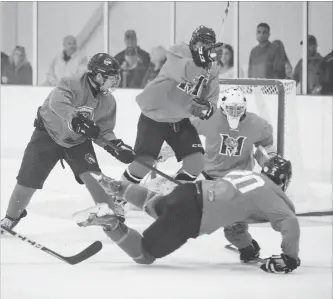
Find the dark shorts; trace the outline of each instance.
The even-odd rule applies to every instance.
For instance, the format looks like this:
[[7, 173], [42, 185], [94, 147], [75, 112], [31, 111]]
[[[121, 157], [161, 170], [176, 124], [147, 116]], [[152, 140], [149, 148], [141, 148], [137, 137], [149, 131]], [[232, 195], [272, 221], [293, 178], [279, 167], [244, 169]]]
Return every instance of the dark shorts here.
[[141, 114], [137, 128], [137, 135], [134, 150], [139, 155], [146, 155], [157, 159], [158, 157], [164, 141], [166, 141], [172, 148], [178, 161], [180, 161], [185, 157], [191, 154], [199, 152], [204, 154], [204, 150], [198, 134], [195, 128], [191, 123], [189, 119], [184, 119], [176, 123], [169, 123], [157, 122]]
[[156, 212], [159, 217], [152, 225], [143, 232], [142, 246], [151, 255], [156, 258], [161, 258], [173, 252], [186, 243], [189, 238], [196, 238], [199, 234], [202, 215], [202, 196], [198, 191], [199, 185], [188, 183], [177, 187], [169, 194], [161, 198], [156, 204], [155, 208]]
[[71, 168], [77, 180], [80, 184], [83, 184], [79, 177], [80, 174], [91, 171], [92, 172], [100, 172], [100, 170], [94, 149], [91, 141], [87, 141], [79, 145], [74, 146], [70, 148], [65, 148], [54, 142], [47, 132], [36, 128], [33, 133], [31, 139], [26, 147], [21, 165], [17, 178], [18, 184], [36, 189], [42, 189], [44, 183], [51, 171], [59, 160], [62, 159], [66, 161]]

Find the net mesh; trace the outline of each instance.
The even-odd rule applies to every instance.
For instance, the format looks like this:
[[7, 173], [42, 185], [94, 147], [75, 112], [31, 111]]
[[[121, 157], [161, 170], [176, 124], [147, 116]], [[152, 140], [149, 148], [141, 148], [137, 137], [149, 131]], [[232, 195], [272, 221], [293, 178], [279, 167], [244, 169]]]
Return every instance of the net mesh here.
[[[304, 107], [300, 110], [301, 99], [296, 99], [296, 86], [295, 81], [291, 80], [240, 79], [224, 79], [220, 81], [220, 97], [222, 97], [228, 89], [237, 87], [243, 91], [247, 100], [247, 110], [257, 114], [272, 124], [274, 131], [274, 144], [277, 145], [278, 135], [283, 133], [282, 144], [278, 147], [283, 149], [284, 158], [291, 160], [293, 168], [293, 176], [292, 181], [287, 191], [288, 196], [292, 199], [295, 204], [298, 213], [332, 210], [332, 175], [330, 167], [333, 163], [325, 160], [328, 154], [323, 151], [328, 151], [332, 146], [329, 140], [324, 140], [316, 144], [317, 149], [314, 153], [313, 146], [309, 142], [304, 129], [308, 124], [309, 120], [303, 109], [309, 104], [304, 101]], [[330, 120], [322, 120], [320, 115], [310, 117], [320, 131], [331, 127]], [[279, 105], [284, 105], [284, 115], [278, 115], [278, 111]], [[314, 154], [319, 151], [321, 155]]]

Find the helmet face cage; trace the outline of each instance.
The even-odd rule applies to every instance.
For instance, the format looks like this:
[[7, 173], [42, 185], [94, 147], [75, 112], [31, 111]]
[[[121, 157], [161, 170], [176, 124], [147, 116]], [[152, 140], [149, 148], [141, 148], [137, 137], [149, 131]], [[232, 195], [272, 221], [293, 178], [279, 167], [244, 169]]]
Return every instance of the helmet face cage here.
[[277, 156], [267, 161], [263, 167], [262, 172], [263, 173], [268, 176], [271, 180], [279, 186], [281, 186], [282, 190], [285, 192], [287, 189], [290, 183], [292, 175], [292, 171], [291, 162], [282, 158], [278, 156]]
[[113, 75], [107, 76], [109, 75], [103, 75], [104, 81], [104, 83], [100, 86], [100, 90], [103, 95], [109, 95], [118, 88], [121, 80], [121, 78], [119, 74], [115, 74], [117, 75]]
[[242, 117], [246, 112], [247, 105], [246, 100], [242, 91], [236, 88], [228, 91], [227, 92], [223, 97], [218, 100], [217, 106], [220, 107], [223, 113], [227, 118], [230, 128], [233, 130], [237, 129], [239, 125], [239, 123]]

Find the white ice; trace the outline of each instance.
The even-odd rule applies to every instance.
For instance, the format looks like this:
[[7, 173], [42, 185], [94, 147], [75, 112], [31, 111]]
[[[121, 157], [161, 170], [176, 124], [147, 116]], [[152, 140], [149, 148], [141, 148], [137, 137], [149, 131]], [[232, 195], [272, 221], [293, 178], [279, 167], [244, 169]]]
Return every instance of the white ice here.
[[[288, 275], [267, 274], [255, 266], [240, 265], [237, 255], [223, 248], [227, 244], [222, 231], [190, 241], [179, 250], [149, 266], [137, 265], [97, 228], [78, 228], [70, 217], [76, 211], [91, 206], [93, 202], [85, 188], [77, 184], [69, 168], [63, 170], [59, 163], [51, 174], [42, 191], [36, 193], [28, 209], [29, 215], [17, 226], [16, 231], [64, 255], [73, 255], [96, 240], [102, 241], [104, 246], [101, 252], [80, 264], [74, 266], [68, 265], [10, 236], [1, 237], [1, 299], [83, 299], [99, 298], [122, 299], [132, 298], [152, 299], [159, 298], [188, 299], [200, 298], [219, 299], [223, 298], [286, 299], [332, 299], [332, 219], [323, 217], [302, 219], [300, 254], [302, 266], [293, 273]], [[9, 198], [15, 183], [22, 152], [1, 155], [1, 217], [5, 214]], [[280, 253], [280, 235], [267, 225], [251, 226], [251, 232], [262, 248], [262, 257]], [[109, 176], [119, 177], [125, 166], [116, 162], [110, 157], [98, 152], [103, 171]], [[152, 221], [149, 217], [138, 211], [130, 211], [126, 224], [142, 232]]]

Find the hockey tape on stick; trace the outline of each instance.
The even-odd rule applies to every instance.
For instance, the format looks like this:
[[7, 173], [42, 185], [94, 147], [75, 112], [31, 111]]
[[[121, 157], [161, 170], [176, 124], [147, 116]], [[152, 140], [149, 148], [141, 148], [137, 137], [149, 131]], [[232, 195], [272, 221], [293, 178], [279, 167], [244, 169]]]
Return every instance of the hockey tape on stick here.
[[93, 243], [79, 253], [73, 256], [65, 257], [54, 251], [30, 239], [25, 236], [19, 234], [14, 231], [2, 226], [1, 225], [1, 230], [2, 230], [8, 233], [18, 239], [54, 257], [62, 261], [71, 265], [74, 265], [79, 263], [89, 258], [97, 253], [101, 250], [103, 246], [101, 242], [97, 241]]

